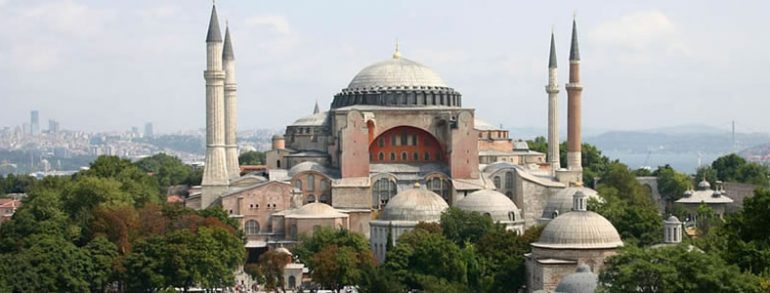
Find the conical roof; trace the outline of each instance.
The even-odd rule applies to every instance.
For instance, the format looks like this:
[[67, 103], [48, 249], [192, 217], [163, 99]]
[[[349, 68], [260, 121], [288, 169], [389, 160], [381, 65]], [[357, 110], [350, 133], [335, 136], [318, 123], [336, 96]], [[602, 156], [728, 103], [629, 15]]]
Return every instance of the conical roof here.
[[216, 7], [215, 4], [212, 8], [211, 16], [207, 35], [206, 42], [221, 42], [222, 40], [221, 31], [219, 27], [218, 19], [216, 11]]

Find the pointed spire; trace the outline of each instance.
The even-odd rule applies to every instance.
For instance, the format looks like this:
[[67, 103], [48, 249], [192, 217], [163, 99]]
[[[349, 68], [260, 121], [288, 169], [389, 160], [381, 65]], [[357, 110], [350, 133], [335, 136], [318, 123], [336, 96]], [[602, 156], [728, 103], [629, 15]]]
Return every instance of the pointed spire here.
[[313, 114], [317, 114], [321, 112], [320, 111], [319, 105], [317, 100], [316, 99], [315, 106], [313, 112]]
[[557, 68], [557, 62], [555, 45], [554, 34], [552, 30], [551, 38], [550, 49], [549, 68]]
[[212, 11], [209, 26], [207, 35], [206, 42], [222, 42], [222, 38], [221, 33], [219, 26], [218, 19], [216, 11], [216, 7], [214, 4], [212, 7]]
[[231, 39], [229, 31], [229, 25], [226, 24], [226, 31], [224, 41], [223, 55], [223, 59], [230, 60], [234, 60], [234, 55], [232, 45], [231, 43]]
[[400, 45], [398, 39], [396, 41], [395, 47], [395, 51], [393, 55], [393, 59], [399, 59], [401, 56], [400, 49]]
[[570, 56], [569, 60], [572, 61], [579, 61], [580, 59], [578, 45], [578, 41], [576, 23], [574, 16], [573, 15], [573, 20], [572, 35], [571, 39]]

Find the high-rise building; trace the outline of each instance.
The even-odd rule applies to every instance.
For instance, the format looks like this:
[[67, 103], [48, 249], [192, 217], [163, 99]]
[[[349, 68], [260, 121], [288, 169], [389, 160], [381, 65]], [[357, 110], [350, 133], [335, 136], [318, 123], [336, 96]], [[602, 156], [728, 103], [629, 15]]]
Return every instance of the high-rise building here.
[[49, 120], [48, 123], [48, 132], [52, 134], [58, 133], [59, 129], [60, 130], [59, 126], [59, 122], [58, 122], [54, 120]]
[[40, 132], [39, 125], [39, 113], [37, 110], [33, 110], [32, 112], [31, 110], [30, 123], [30, 134], [33, 135], [39, 135], [39, 130]]
[[154, 136], [153, 126], [152, 122], [146, 122], [144, 128], [144, 137], [148, 137], [149, 138]]

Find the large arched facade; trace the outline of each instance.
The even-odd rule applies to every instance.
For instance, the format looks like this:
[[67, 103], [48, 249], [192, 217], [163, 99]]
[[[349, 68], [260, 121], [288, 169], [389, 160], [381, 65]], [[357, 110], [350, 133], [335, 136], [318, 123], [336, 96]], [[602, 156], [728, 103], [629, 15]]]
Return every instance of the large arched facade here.
[[369, 147], [370, 163], [374, 164], [415, 163], [442, 162], [446, 162], [446, 155], [444, 149], [436, 138], [428, 132], [418, 128], [407, 126], [398, 126], [388, 130], [373, 139]]

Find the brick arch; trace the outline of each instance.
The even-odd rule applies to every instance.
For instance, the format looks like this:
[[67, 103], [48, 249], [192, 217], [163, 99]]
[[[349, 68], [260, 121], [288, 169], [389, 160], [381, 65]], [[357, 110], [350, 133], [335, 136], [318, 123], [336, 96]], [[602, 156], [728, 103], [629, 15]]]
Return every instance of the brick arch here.
[[[437, 139], [431, 134], [423, 129], [407, 126], [398, 126], [385, 131], [372, 140], [369, 146], [370, 163], [416, 163], [439, 162], [446, 162], [447, 158], [446, 153]], [[405, 161], [402, 156], [405, 152], [407, 155]], [[391, 153], [395, 155], [395, 160], [392, 160]]]

